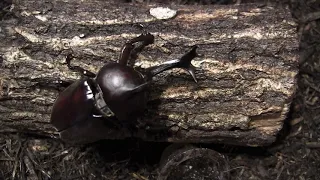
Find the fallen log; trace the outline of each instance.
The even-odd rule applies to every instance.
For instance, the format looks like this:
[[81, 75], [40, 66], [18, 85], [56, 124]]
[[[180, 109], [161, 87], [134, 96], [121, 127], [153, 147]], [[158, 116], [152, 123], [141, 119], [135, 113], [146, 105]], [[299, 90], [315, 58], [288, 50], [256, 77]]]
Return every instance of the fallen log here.
[[[75, 55], [74, 65], [78, 65], [96, 73], [105, 62], [117, 60], [121, 47], [128, 39], [138, 36], [141, 32], [137, 25], [142, 24], [147, 31], [155, 35], [155, 43], [147, 47], [139, 56], [136, 65], [145, 68], [159, 64], [164, 61], [178, 58], [194, 45], [198, 45], [198, 52], [204, 56], [195, 59], [192, 64], [196, 67], [197, 85], [185, 71], [175, 70], [163, 73], [154, 79], [150, 92], [148, 106], [144, 116], [139, 121], [140, 131], [132, 135], [148, 141], [193, 142], [237, 144], [249, 146], [263, 146], [274, 142], [288, 113], [295, 90], [298, 67], [298, 43], [295, 24], [292, 19], [288, 8], [276, 6], [261, 6], [261, 4], [249, 4], [226, 6], [189, 6], [171, 5], [172, 9], [179, 10], [174, 18], [167, 20], [158, 20], [149, 14], [149, 9], [157, 5], [140, 5], [99, 1], [55, 1], [49, 2], [41, 0], [17, 1], [12, 7], [13, 17], [2, 20], [0, 26], [1, 34], [0, 53], [1, 57], [0, 84], [0, 132], [26, 132], [55, 137], [59, 135], [49, 121], [52, 106], [56, 97], [67, 85], [80, 78], [79, 74], [70, 71], [64, 63], [66, 54], [71, 48]], [[87, 130], [101, 133], [107, 139], [119, 139], [132, 136], [129, 131], [110, 128], [106, 131], [102, 120], [100, 126]], [[84, 142], [85, 138], [78, 134], [60, 134], [73, 142]], [[81, 127], [85, 130], [88, 125], [85, 124]], [[89, 141], [96, 137], [87, 137]], [[76, 140], [71, 138], [76, 135]], [[78, 128], [73, 132], [79, 132]]]

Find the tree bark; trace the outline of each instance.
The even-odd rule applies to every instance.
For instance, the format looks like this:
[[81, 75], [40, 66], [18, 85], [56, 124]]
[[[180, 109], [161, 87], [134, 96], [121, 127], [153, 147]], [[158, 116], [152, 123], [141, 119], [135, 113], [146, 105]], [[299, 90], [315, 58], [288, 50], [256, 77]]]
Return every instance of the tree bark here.
[[[250, 4], [226, 6], [185, 6], [171, 5], [172, 9], [179, 10], [175, 18], [167, 20], [157, 20], [149, 14], [149, 9], [157, 5], [139, 5], [114, 3], [106, 1], [79, 1], [73, 0], [63, 1], [23, 0], [15, 2], [13, 7], [14, 17], [5, 19], [0, 24], [1, 35], [0, 52], [1, 57], [0, 86], [0, 132], [24, 132], [55, 136], [60, 135], [49, 122], [51, 109], [55, 99], [65, 86], [80, 78], [79, 74], [70, 71], [64, 63], [66, 54], [71, 48], [76, 57], [73, 63], [96, 73], [105, 62], [117, 60], [121, 47], [128, 39], [138, 36], [142, 31], [136, 26], [141, 23], [146, 30], [155, 35], [155, 43], [147, 47], [139, 56], [136, 65], [144, 68], [159, 64], [164, 61], [178, 58], [194, 45], [199, 45], [198, 52], [203, 55], [193, 61], [196, 71], [198, 83], [194, 83], [191, 76], [181, 70], [173, 70], [163, 73], [155, 78], [150, 89], [148, 107], [144, 116], [139, 121], [140, 131], [132, 135], [149, 141], [194, 142], [237, 144], [249, 146], [263, 146], [274, 142], [287, 116], [295, 90], [298, 67], [298, 43], [295, 24], [287, 7], [261, 6], [261, 4]], [[106, 139], [119, 139], [131, 136], [127, 129], [119, 130], [111, 128], [108, 132], [103, 131]], [[72, 142], [71, 134], [61, 134]]]

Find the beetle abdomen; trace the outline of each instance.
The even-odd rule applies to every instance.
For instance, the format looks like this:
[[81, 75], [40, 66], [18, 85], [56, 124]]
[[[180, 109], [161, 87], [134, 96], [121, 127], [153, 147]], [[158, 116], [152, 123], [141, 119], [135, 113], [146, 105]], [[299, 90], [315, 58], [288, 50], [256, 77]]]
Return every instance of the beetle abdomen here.
[[92, 113], [94, 106], [94, 97], [92, 89], [90, 79], [88, 80], [83, 79], [75, 82], [70, 86], [63, 91], [56, 100], [52, 109], [51, 122], [57, 129], [59, 132], [70, 127], [77, 123], [77, 122], [86, 120]]

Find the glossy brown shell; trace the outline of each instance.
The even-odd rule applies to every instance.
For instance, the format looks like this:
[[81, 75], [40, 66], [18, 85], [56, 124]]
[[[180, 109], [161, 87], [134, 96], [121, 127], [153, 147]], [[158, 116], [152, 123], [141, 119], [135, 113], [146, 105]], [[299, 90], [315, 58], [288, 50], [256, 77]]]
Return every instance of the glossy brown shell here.
[[126, 121], [132, 119], [139, 114], [143, 112], [147, 101], [146, 93], [144, 88], [138, 89], [139, 86], [145, 83], [142, 75], [132, 67], [123, 65], [118, 63], [110, 63], [103, 66], [97, 75], [96, 81], [102, 90], [105, 102], [106, 102], [111, 110], [116, 116], [120, 120]]
[[61, 131], [68, 128], [72, 126], [78, 122], [87, 120], [89, 116], [92, 116], [92, 112], [94, 107], [94, 101], [92, 89], [90, 85], [91, 84], [90, 80], [82, 79], [75, 82], [63, 91], [56, 100], [53, 107], [51, 117], [51, 123], [55, 126], [58, 131]]

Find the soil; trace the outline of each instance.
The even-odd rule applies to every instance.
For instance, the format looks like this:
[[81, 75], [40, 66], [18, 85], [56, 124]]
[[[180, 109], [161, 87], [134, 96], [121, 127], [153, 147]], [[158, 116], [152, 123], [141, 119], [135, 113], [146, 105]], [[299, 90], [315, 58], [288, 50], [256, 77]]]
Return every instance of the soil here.
[[[315, 0], [292, 0], [287, 2], [281, 1], [281, 3], [289, 5], [293, 16], [298, 24], [297, 32], [300, 39], [300, 71], [298, 79], [298, 89], [288, 117], [276, 143], [268, 147], [241, 147], [212, 144], [199, 146], [210, 148], [225, 155], [230, 169], [230, 179], [251, 179], [296, 180], [319, 179], [320, 173], [320, 48], [320, 3]], [[20, 134], [14, 133], [8, 134], [0, 133], [0, 179], [29, 179], [33, 180], [42, 179], [116, 179], [120, 180], [133, 179], [141, 180], [156, 179], [159, 170], [158, 165], [163, 151], [170, 143], [156, 143], [144, 142], [137, 139], [128, 139], [120, 141], [112, 141], [106, 140], [81, 146], [70, 146], [56, 139], [44, 137], [38, 137], [32, 134]], [[173, 2], [183, 4], [238, 3], [257, 2], [255, 1], [241, 1], [236, 2], [224, 0], [211, 1], [207, 0], [200, 1], [190, 0], [179, 0]], [[0, 20], [12, 17], [10, 9], [12, 3], [8, 0], [0, 1]], [[147, 3], [142, 0], [134, 0], [127, 3]], [[166, 4], [172, 1], [167, 0]]]

